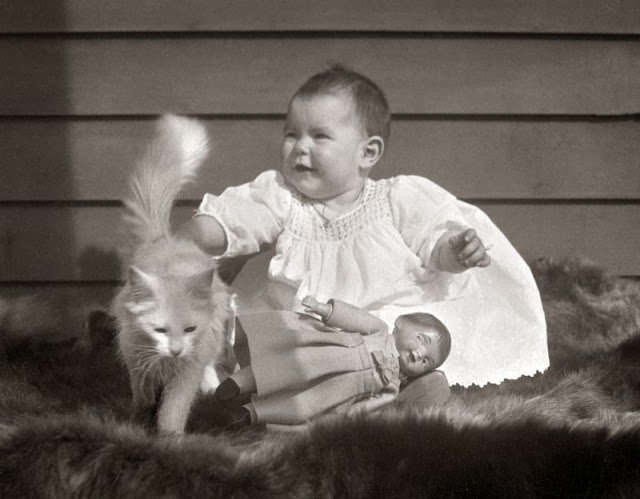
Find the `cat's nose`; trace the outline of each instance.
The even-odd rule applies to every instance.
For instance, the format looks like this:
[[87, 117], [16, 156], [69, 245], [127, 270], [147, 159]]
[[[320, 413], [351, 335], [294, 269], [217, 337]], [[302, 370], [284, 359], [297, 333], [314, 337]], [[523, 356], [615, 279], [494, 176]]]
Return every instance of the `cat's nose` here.
[[183, 346], [181, 341], [171, 341], [169, 347], [170, 353], [174, 356], [178, 356], [182, 353], [183, 349]]

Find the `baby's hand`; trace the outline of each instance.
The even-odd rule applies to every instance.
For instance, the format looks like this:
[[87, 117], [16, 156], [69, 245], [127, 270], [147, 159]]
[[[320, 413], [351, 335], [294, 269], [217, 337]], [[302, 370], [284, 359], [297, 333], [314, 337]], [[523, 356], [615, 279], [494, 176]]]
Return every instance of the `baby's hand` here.
[[449, 238], [448, 243], [451, 252], [459, 265], [466, 269], [474, 267], [486, 267], [490, 264], [491, 260], [486, 248], [474, 229], [467, 229]]

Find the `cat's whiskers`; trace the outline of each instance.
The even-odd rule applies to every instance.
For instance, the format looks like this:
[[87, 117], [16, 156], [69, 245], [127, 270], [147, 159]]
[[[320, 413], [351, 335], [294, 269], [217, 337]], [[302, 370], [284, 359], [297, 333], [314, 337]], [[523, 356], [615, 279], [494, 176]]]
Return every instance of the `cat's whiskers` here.
[[164, 358], [158, 355], [153, 355], [149, 354], [139, 359], [139, 363], [132, 370], [138, 372], [138, 383], [141, 390], [153, 394], [155, 386], [164, 384], [169, 376], [165, 367], [166, 363], [162, 361]]
[[137, 353], [142, 354], [150, 353], [151, 354], [157, 354], [158, 352], [157, 347], [153, 345], [151, 345], [144, 343], [133, 343], [131, 346]]
[[137, 363], [133, 368], [134, 371], [139, 371], [143, 372], [147, 370], [155, 364], [158, 360], [156, 356], [149, 355], [143, 356], [139, 358]]

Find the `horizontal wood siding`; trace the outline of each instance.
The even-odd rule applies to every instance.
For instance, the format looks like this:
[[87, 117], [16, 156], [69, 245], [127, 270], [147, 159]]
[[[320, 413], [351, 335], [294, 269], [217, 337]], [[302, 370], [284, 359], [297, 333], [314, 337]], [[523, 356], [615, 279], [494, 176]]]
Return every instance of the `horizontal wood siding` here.
[[[631, 118], [622, 120], [566, 121], [489, 120], [410, 119], [399, 117], [394, 122], [385, 158], [374, 170], [373, 177], [387, 177], [401, 173], [427, 176], [461, 197], [479, 199], [513, 198], [532, 199], [637, 199], [640, 188], [640, 122]], [[30, 119], [0, 121], [0, 153], [5, 171], [0, 187], [0, 199], [16, 201], [25, 200], [118, 200], [124, 194], [130, 170], [152, 136], [154, 123], [151, 119]], [[212, 154], [203, 167], [197, 184], [185, 191], [183, 198], [197, 199], [205, 192], [219, 193], [227, 186], [251, 180], [262, 170], [279, 167], [279, 148], [283, 119], [279, 118], [204, 119], [212, 144]]]
[[385, 160], [373, 170], [376, 178], [405, 174], [424, 175], [486, 210], [525, 257], [584, 255], [618, 274], [640, 276], [640, 9], [637, 0], [537, 0], [404, 0], [385, 2], [328, 0], [324, 2], [276, 1], [141, 0], [134, 2], [85, 0], [0, 2], [0, 284], [15, 289], [34, 283], [97, 285], [121, 278], [121, 200], [126, 192], [128, 174], [152, 135], [154, 117], [167, 111], [198, 116], [206, 122], [214, 150], [196, 184], [187, 190], [175, 214], [176, 222], [187, 218], [204, 192], [220, 192], [227, 186], [247, 181], [264, 169], [277, 168], [283, 119], [289, 97], [305, 78], [332, 62], [343, 62], [369, 75], [386, 90], [395, 116]]
[[491, 38], [356, 37], [211, 38], [204, 36], [127, 38], [120, 34], [116, 37], [33, 38], [15, 37], [0, 38], [5, 78], [0, 79], [0, 115], [110, 115], [155, 114], [168, 110], [180, 113], [213, 114], [282, 113], [290, 96], [307, 77], [333, 61], [341, 61], [367, 74], [385, 89], [395, 113], [422, 114], [530, 114], [611, 115], [640, 112], [640, 43], [634, 40]]
[[388, 2], [365, 0], [325, 0], [321, 2], [306, 0], [135, 0], [111, 0], [104, 2], [93, 0], [66, 0], [62, 1], [18, 0], [0, 3], [0, 32], [10, 33], [31, 32], [178, 31], [312, 31], [316, 30], [341, 31], [402, 31], [435, 32], [582, 33], [621, 34], [640, 33], [640, 14], [636, 0], [398, 0]]

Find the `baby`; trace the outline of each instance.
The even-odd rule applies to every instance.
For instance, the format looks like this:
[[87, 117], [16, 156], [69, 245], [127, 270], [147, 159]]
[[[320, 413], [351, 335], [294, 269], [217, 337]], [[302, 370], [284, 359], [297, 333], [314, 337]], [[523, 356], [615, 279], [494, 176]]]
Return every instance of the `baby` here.
[[[548, 365], [545, 321], [538, 290], [527, 265], [502, 233], [481, 210], [460, 200], [424, 177], [402, 175], [373, 181], [369, 176], [384, 153], [390, 130], [390, 110], [383, 91], [367, 77], [338, 65], [310, 77], [290, 99], [282, 141], [282, 164], [279, 172], [269, 169], [247, 184], [227, 188], [219, 197], [206, 193], [195, 216], [179, 232], [192, 239], [204, 250], [224, 258], [257, 253], [269, 246], [274, 250], [266, 274], [261, 274], [239, 291], [238, 316], [269, 310], [303, 311], [302, 299], [310, 294], [322, 302], [334, 298], [371, 311], [391, 328], [398, 316], [421, 311], [438, 318], [449, 330], [456, 344], [444, 367], [451, 382], [464, 385], [496, 382], [545, 369]], [[501, 362], [486, 363], [488, 357]]]
[[368, 312], [338, 300], [323, 303], [307, 296], [302, 302], [308, 312], [320, 317], [320, 321], [307, 315], [286, 311], [263, 312], [246, 316], [240, 319], [248, 337], [251, 365], [244, 367], [225, 380], [218, 388], [215, 397], [229, 406], [245, 394], [254, 393], [250, 402], [242, 406], [234, 425], [238, 426], [244, 423], [261, 423], [283, 425], [299, 425], [329, 411], [336, 412], [371, 411], [387, 405], [395, 399], [402, 384], [409, 379], [432, 371], [441, 365], [449, 354], [452, 342], [446, 328], [433, 316], [423, 313], [404, 315], [396, 319], [392, 336], [383, 321]]

